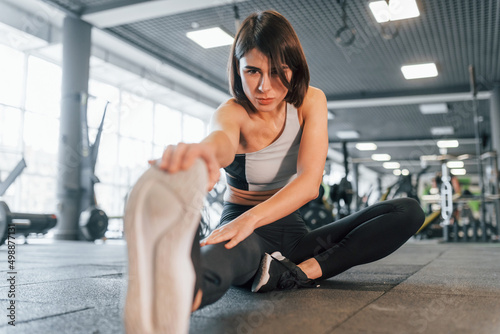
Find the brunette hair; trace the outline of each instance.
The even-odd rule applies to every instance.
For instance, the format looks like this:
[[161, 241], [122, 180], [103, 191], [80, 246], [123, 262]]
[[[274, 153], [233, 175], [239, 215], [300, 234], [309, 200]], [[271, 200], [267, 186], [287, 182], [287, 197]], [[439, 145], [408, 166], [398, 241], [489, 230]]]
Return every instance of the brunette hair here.
[[[229, 86], [231, 93], [237, 102], [253, 109], [253, 107], [244, 93], [240, 76], [238, 71], [239, 65], [239, 60], [249, 51], [256, 48], [270, 59], [272, 67], [276, 69], [278, 76], [283, 84], [288, 90], [285, 101], [292, 104], [297, 108], [301, 106], [308, 88], [310, 78], [308, 66], [299, 40], [293, 28], [286, 18], [277, 12], [270, 10], [251, 14], [242, 23], [237, 33], [231, 49], [228, 65]], [[287, 65], [291, 69], [292, 73], [291, 81], [288, 82], [283, 69], [283, 65]]]

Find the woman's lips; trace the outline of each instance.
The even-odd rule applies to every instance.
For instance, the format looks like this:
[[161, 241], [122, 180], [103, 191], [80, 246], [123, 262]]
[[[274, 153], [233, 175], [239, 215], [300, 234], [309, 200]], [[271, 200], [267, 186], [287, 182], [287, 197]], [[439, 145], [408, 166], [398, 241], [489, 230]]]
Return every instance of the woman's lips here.
[[272, 98], [257, 98], [257, 100], [259, 103], [260, 104], [267, 105], [272, 103], [274, 99]]

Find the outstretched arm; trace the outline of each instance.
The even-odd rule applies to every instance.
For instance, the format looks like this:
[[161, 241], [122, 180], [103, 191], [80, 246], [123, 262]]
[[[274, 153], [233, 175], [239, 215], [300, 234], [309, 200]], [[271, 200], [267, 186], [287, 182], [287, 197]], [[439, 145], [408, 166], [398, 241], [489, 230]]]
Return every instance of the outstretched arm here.
[[251, 234], [258, 227], [271, 223], [290, 214], [311, 200], [317, 197], [322, 178], [328, 147], [327, 108], [325, 95], [322, 91], [311, 87], [301, 108], [303, 119], [303, 130], [297, 164], [297, 177], [270, 198], [249, 210], [228, 224], [214, 231], [208, 238], [203, 241], [202, 245], [213, 244], [229, 240], [225, 247], [229, 249], [235, 246]]
[[202, 158], [205, 162], [207, 166], [209, 177], [208, 191], [212, 188], [219, 179], [219, 169], [226, 166], [232, 162], [239, 144], [240, 128], [241, 120], [244, 115], [244, 109], [234, 101], [230, 100], [222, 105], [217, 109], [212, 117], [210, 127], [211, 131], [209, 135], [199, 143], [190, 144], [182, 143], [175, 145], [170, 145], [166, 148], [158, 165], [160, 168], [170, 173], [175, 173], [181, 170], [185, 170], [189, 169], [197, 158]]

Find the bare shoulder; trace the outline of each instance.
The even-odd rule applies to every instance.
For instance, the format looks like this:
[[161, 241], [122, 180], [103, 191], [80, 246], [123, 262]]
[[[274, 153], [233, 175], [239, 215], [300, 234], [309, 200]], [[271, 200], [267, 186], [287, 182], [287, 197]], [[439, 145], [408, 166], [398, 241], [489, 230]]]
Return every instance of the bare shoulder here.
[[326, 97], [323, 91], [315, 87], [310, 86], [307, 92], [302, 105], [299, 109], [303, 118], [306, 119], [310, 113], [316, 115], [325, 113], [325, 116], [327, 112], [326, 101], [327, 103]]
[[307, 91], [305, 98], [304, 96], [303, 106], [306, 107], [314, 106], [320, 104], [326, 103], [326, 97], [323, 91], [322, 90], [315, 87], [310, 86]]
[[214, 117], [219, 120], [231, 121], [239, 123], [243, 121], [248, 118], [248, 114], [245, 108], [234, 99], [232, 98], [225, 102], [220, 105], [215, 112]]

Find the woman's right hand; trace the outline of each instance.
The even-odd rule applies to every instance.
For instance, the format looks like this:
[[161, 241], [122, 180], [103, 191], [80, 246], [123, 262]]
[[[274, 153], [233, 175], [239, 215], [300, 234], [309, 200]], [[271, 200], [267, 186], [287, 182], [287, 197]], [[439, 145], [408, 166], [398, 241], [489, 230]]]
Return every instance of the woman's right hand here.
[[170, 173], [175, 173], [179, 171], [189, 169], [198, 157], [204, 160], [206, 164], [208, 172], [208, 191], [210, 191], [220, 178], [220, 167], [215, 154], [215, 150], [211, 144], [201, 142], [203, 143], [191, 143], [193, 144], [180, 143], [176, 145], [169, 145], [164, 151], [161, 159], [149, 161], [151, 165], [155, 164], [157, 167]]

